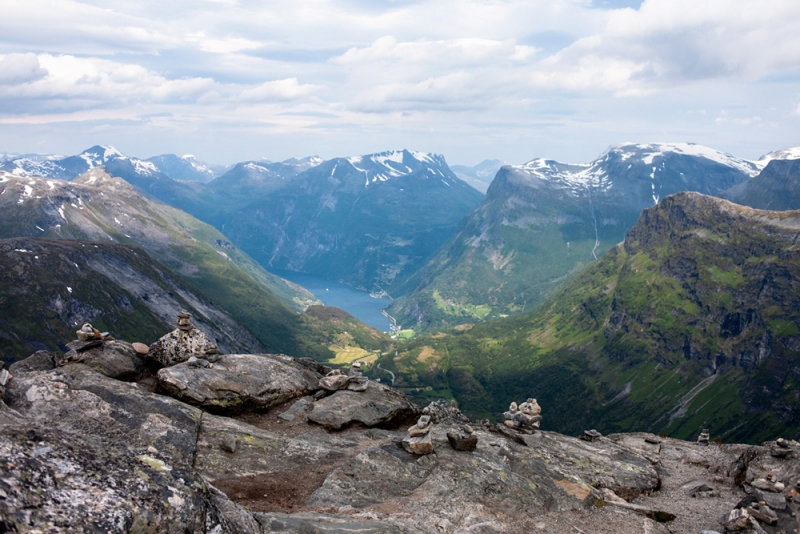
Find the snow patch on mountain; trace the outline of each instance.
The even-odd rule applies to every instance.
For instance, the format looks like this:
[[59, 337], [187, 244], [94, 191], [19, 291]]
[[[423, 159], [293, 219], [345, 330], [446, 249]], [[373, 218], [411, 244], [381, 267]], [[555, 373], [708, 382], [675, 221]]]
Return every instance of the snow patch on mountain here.
[[787, 160], [800, 159], [800, 147], [793, 147], [785, 149], [771, 152], [761, 157], [755, 164], [763, 169], [771, 160]]
[[663, 158], [670, 154], [677, 154], [703, 158], [741, 171], [751, 176], [758, 175], [759, 169], [754, 163], [711, 148], [693, 143], [654, 143], [650, 144], [624, 144], [613, 147], [608, 151], [607, 156], [613, 153], [617, 154], [623, 162], [629, 159], [637, 159], [646, 165], [652, 165], [657, 158]]
[[360, 156], [353, 156], [344, 158], [354, 169], [365, 174], [365, 188], [372, 183], [384, 182], [391, 179], [406, 176], [423, 170], [433, 177], [440, 177], [450, 186], [452, 179], [441, 171], [441, 167], [446, 165], [443, 156], [419, 152], [414, 152], [406, 150], [395, 150], [379, 153]]

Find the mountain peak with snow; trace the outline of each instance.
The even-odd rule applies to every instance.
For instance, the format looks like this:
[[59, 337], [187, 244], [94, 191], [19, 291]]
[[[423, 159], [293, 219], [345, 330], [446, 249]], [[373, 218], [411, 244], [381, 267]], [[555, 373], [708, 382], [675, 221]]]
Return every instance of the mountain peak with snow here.
[[760, 168], [764, 168], [771, 160], [789, 160], [800, 159], [800, 147], [794, 147], [771, 152], [764, 155], [755, 162]]

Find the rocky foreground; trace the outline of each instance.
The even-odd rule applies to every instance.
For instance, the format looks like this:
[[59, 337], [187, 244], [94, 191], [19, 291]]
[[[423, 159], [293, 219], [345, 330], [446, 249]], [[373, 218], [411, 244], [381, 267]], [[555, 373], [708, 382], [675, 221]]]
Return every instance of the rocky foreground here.
[[493, 533], [546, 532], [608, 533], [740, 531], [800, 533], [797, 512], [800, 507], [800, 444], [782, 440], [759, 446], [686, 442], [643, 433], [603, 436], [589, 431], [582, 439], [534, 429], [469, 421], [453, 406], [440, 402], [421, 410], [395, 390], [354, 373], [339, 375], [311, 360], [275, 355], [219, 355], [214, 350], [164, 368], [150, 357], [157, 348], [106, 338], [72, 342], [66, 355], [40, 351], [10, 367], [10, 376], [0, 375], [4, 402], [0, 407], [0, 532], [372, 533], [387, 532], [439, 533], [448, 532]]

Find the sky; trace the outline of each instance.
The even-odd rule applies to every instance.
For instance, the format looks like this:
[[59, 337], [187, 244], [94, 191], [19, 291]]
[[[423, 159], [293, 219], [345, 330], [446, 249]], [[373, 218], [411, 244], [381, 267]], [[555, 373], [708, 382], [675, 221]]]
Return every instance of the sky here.
[[767, 152], [800, 145], [800, 1], [789, 0], [369, 0], [0, 0], [0, 152], [75, 154], [95, 144], [113, 145], [125, 154], [143, 158], [165, 153], [194, 154], [199, 160], [225, 164], [257, 158], [276, 160], [314, 155], [330, 158], [405, 148], [443, 154], [450, 164], [474, 165], [487, 158], [520, 164], [537, 156], [575, 163], [590, 161], [611, 146], [625, 142], [695, 142], [751, 160]]

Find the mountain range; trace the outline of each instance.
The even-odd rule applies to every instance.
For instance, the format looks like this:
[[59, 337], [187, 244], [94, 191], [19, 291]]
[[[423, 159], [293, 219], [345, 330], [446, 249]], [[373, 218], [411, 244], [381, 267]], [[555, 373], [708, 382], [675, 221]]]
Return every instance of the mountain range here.
[[482, 199], [482, 195], [454, 175], [442, 156], [402, 150], [349, 158], [337, 158], [323, 162], [295, 176], [290, 182], [231, 214], [219, 227], [231, 240], [266, 267], [298, 271], [318, 275], [371, 291], [392, 290], [399, 281], [410, 275], [447, 240], [461, 218]]
[[433, 330], [531, 310], [568, 279], [622, 240], [643, 209], [656, 203], [666, 195], [682, 191], [693, 191], [715, 195], [758, 174], [759, 168], [756, 164], [698, 145], [687, 144], [627, 144], [614, 147], [589, 164], [565, 164], [550, 160], [535, 159], [523, 165], [501, 167], [483, 201], [459, 225], [458, 231], [432, 259], [399, 289], [400, 295], [388, 309], [398, 323], [416, 330]]

